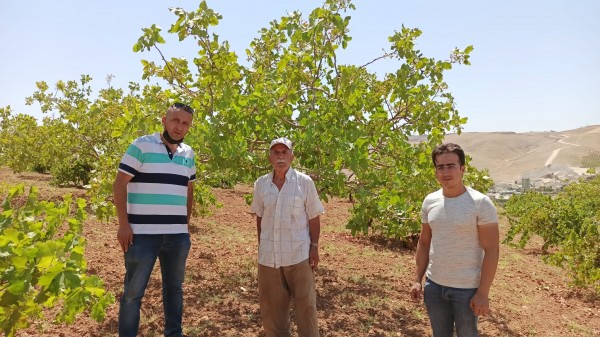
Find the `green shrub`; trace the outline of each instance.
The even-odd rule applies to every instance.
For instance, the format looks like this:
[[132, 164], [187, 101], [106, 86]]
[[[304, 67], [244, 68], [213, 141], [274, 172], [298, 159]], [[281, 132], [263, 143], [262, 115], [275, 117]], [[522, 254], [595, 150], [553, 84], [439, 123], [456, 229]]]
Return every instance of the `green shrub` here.
[[57, 203], [37, 200], [38, 194], [37, 188], [32, 187], [27, 197], [24, 197], [24, 185], [10, 188], [0, 213], [0, 279], [0, 329], [7, 337], [15, 335], [17, 331], [28, 326], [31, 320], [44, 318], [44, 308], [56, 308], [55, 320], [58, 322], [73, 323], [77, 315], [85, 310], [89, 310], [91, 317], [98, 321], [103, 320], [107, 306], [114, 302], [114, 295], [105, 291], [103, 281], [96, 276], [87, 275], [87, 263], [84, 256], [86, 242], [82, 235], [82, 228], [86, 215], [84, 209], [87, 203], [82, 199], [73, 200], [70, 194], [64, 195], [63, 202]]
[[52, 183], [57, 186], [81, 186], [88, 185], [90, 181], [94, 167], [92, 163], [87, 160], [79, 159], [75, 159], [74, 161], [64, 160], [56, 163], [51, 169], [52, 179]]
[[509, 221], [510, 227], [504, 242], [523, 248], [533, 235], [539, 235], [544, 241], [542, 248], [547, 254], [545, 260], [553, 264], [564, 268], [570, 273], [574, 285], [584, 287], [592, 287], [600, 294], [600, 234], [599, 229], [600, 215], [600, 175], [592, 179], [579, 181], [566, 186], [564, 190], [555, 196], [543, 195], [537, 191], [511, 197], [505, 205], [504, 210]]

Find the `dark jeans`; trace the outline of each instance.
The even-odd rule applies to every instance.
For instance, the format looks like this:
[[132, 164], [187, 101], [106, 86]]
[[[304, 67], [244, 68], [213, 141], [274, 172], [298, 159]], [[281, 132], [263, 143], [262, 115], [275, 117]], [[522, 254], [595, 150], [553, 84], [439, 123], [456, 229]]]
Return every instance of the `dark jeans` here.
[[124, 291], [120, 301], [119, 320], [119, 337], [132, 337], [137, 336], [140, 318], [140, 310], [142, 299], [157, 257], [160, 262], [162, 281], [163, 307], [165, 320], [164, 336], [182, 336], [183, 293], [182, 286], [184, 279], [186, 261], [191, 245], [190, 237], [188, 233], [182, 234], [164, 234], [154, 235], [138, 234], [134, 235], [133, 243], [124, 255], [126, 272], [124, 286]]
[[453, 337], [454, 326], [458, 337], [474, 337], [478, 336], [477, 327], [477, 317], [470, 307], [470, 300], [475, 294], [478, 288], [470, 288], [466, 289], [447, 287], [438, 284], [426, 278], [424, 290], [424, 299], [430, 319], [434, 337]]

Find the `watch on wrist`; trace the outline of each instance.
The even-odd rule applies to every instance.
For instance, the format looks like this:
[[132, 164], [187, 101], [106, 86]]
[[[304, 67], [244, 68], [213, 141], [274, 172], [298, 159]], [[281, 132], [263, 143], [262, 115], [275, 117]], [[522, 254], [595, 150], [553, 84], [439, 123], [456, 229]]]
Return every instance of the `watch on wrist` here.
[[318, 242], [311, 242], [311, 244], [310, 245], [314, 247], [317, 247], [318, 249]]

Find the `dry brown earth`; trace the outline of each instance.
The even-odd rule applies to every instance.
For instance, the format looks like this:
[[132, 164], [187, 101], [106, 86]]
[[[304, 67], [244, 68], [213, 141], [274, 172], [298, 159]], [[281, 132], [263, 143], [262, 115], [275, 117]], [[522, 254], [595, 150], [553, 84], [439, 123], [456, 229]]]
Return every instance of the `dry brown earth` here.
[[[335, 198], [326, 204], [327, 213], [322, 218], [323, 227], [321, 255], [322, 263], [317, 273], [318, 305], [321, 333], [325, 337], [372, 336], [430, 336], [428, 321], [423, 304], [411, 302], [407, 293], [413, 272], [413, 250], [405, 248], [397, 242], [378, 238], [352, 237], [344, 227], [348, 217], [349, 201]], [[214, 189], [216, 196], [224, 206], [208, 217], [193, 219], [193, 248], [189, 257], [185, 288], [185, 333], [189, 336], [263, 336], [260, 325], [256, 278], [256, 238], [254, 220], [249, 214], [243, 196], [251, 190], [246, 185], [229, 190]], [[481, 319], [481, 336], [600, 336], [600, 301], [591, 292], [572, 289], [564, 272], [543, 263], [538, 249], [534, 244], [522, 251], [502, 245], [498, 274], [491, 292], [492, 314]], [[89, 219], [86, 223], [85, 233], [88, 243], [86, 254], [89, 264], [89, 272], [98, 275], [105, 280], [109, 290], [119, 296], [124, 271], [121, 253], [116, 241], [116, 224]], [[49, 319], [40, 320], [17, 336], [78, 336], [117, 336], [117, 303], [109, 308], [106, 320], [99, 324], [82, 315], [73, 326], [53, 325]], [[142, 307], [141, 337], [161, 336], [162, 316], [160, 297], [160, 273], [155, 269]], [[48, 183], [50, 177], [36, 174], [15, 175], [5, 169], [0, 169], [0, 181], [40, 186], [43, 196], [53, 199], [68, 192], [82, 194], [82, 190], [52, 188]], [[506, 231], [506, 222], [501, 220], [502, 231]]]

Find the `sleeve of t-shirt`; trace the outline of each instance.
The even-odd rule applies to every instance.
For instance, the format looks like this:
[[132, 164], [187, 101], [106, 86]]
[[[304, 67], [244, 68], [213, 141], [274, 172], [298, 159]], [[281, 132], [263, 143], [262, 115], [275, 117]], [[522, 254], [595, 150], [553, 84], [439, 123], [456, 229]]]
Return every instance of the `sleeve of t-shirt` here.
[[141, 149], [137, 145], [137, 140], [130, 145], [123, 156], [119, 165], [119, 171], [127, 174], [131, 176], [137, 175], [142, 164], [142, 153]]
[[306, 213], [309, 220], [314, 218], [325, 212], [324, 207], [319, 198], [314, 182], [310, 178], [306, 184], [307, 190]]
[[428, 216], [428, 205], [427, 198], [425, 198], [422, 204], [421, 211], [421, 223], [429, 223]]
[[261, 179], [258, 179], [255, 183], [254, 185], [253, 198], [251, 206], [251, 213], [253, 213], [262, 218], [263, 214], [264, 206], [263, 201], [261, 197], [260, 185]]
[[477, 221], [477, 225], [482, 225], [494, 223], [498, 223], [498, 218], [496, 209], [493, 203], [489, 197], [485, 196], [484, 197], [481, 202], [479, 207], [479, 211]]

